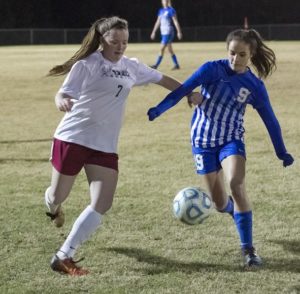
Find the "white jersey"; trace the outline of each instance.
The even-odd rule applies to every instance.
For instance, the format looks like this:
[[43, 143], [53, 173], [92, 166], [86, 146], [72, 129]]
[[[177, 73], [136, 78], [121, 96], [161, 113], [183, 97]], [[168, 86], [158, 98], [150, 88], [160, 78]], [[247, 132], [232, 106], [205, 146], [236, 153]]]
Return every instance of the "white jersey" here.
[[62, 86], [59, 90], [59, 93], [64, 93], [72, 97], [74, 104], [70, 112], [67, 112], [61, 121], [55, 132], [54, 137], [62, 141], [71, 142], [96, 150], [112, 153], [117, 153], [117, 147], [119, 135], [123, 119], [126, 101], [132, 86], [158, 82], [163, 78], [161, 73], [141, 63], [137, 59], [129, 58], [123, 56], [117, 63], [113, 63], [103, 58], [102, 53], [97, 51], [84, 59], [80, 60], [74, 64], [67, 76]]

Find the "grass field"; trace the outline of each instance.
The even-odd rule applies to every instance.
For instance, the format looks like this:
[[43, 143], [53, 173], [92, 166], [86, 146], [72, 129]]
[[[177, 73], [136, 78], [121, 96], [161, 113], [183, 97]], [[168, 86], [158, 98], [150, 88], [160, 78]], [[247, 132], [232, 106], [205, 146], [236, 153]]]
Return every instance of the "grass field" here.
[[[300, 42], [270, 42], [270, 46], [275, 50], [278, 60], [278, 69], [266, 82], [275, 112], [281, 124], [287, 149], [295, 156], [295, 164], [285, 170], [276, 157], [267, 132], [257, 113], [249, 107], [246, 114], [247, 178], [247, 189], [254, 208], [254, 242], [265, 263], [264, 268], [257, 272], [244, 272], [239, 265], [240, 257], [238, 237], [230, 217], [214, 213], [203, 225], [187, 226], [173, 219], [171, 207], [172, 199], [179, 189], [191, 185], [203, 186], [201, 178], [195, 174], [189, 143], [189, 124], [192, 111], [183, 101], [163, 116], [151, 123], [147, 120], [146, 112], [166, 95], [167, 91], [155, 85], [134, 88], [128, 99], [125, 122], [121, 134], [119, 147], [120, 163], [120, 177], [113, 207], [106, 215], [103, 226], [91, 239], [82, 246], [76, 257], [87, 257], [81, 264], [91, 270], [91, 275], [74, 279], [50, 271], [49, 261], [68, 233], [74, 221], [89, 201], [87, 182], [83, 173], [79, 175], [70, 196], [64, 205], [67, 219], [64, 228], [56, 229], [46, 220], [43, 194], [50, 181], [51, 166], [48, 160], [53, 133], [63, 114], [55, 109], [53, 98], [64, 78], [46, 78], [45, 74], [52, 66], [64, 62], [79, 46], [25, 46], [0, 48], [1, 79], [0, 152], [0, 197], [1, 201], [0, 212], [0, 293], [221, 293], [300, 293], [300, 195], [299, 181], [300, 175], [299, 152], [300, 143], [299, 104], [300, 83], [299, 79], [300, 57]], [[222, 58], [226, 56], [224, 43], [175, 43], [175, 49], [182, 67], [180, 71], [171, 72], [171, 60], [167, 54], [160, 70], [183, 81], [201, 64], [208, 59]], [[153, 64], [160, 44], [135, 44], [129, 46], [126, 55], [138, 58], [148, 64]]]

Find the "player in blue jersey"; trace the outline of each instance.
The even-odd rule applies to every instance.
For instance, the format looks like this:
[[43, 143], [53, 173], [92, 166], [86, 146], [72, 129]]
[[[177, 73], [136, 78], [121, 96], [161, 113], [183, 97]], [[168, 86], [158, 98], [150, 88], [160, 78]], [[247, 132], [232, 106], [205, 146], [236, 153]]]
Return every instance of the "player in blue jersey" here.
[[172, 44], [174, 37], [175, 32], [174, 25], [175, 25], [177, 32], [177, 36], [180, 41], [182, 38], [182, 34], [179, 22], [176, 13], [175, 9], [171, 5], [171, 0], [162, 0], [162, 8], [158, 12], [158, 16], [151, 34], [151, 39], [154, 40], [156, 32], [160, 26], [161, 38], [161, 47], [159, 55], [156, 62], [152, 67], [153, 68], [157, 69], [161, 62], [163, 58], [166, 47], [171, 55], [174, 65], [173, 70], [180, 69], [180, 67], [173, 49]]
[[[262, 260], [257, 254], [252, 242], [252, 210], [245, 186], [245, 175], [246, 155], [244, 141], [244, 135], [243, 118], [247, 104], [252, 105], [263, 121], [268, 131], [278, 158], [283, 161], [283, 167], [291, 165], [295, 159], [287, 152], [284, 144], [279, 123], [272, 109], [266, 88], [261, 78], [267, 78], [276, 67], [276, 58], [274, 52], [266, 46], [258, 32], [254, 30], [235, 30], [227, 36], [228, 59], [212, 61], [204, 64], [176, 90], [172, 92], [159, 104], [148, 111], [149, 120], [153, 120], [178, 102], [188, 93], [199, 86], [201, 94], [198, 98], [194, 96], [189, 102], [196, 105], [191, 124], [191, 138], [192, 150], [198, 174], [203, 175], [209, 191], [215, 204], [216, 209], [221, 212], [226, 212], [232, 215], [239, 234], [244, 261], [244, 265], [249, 268], [258, 267], [262, 264]], [[257, 71], [259, 78], [254, 75], [248, 66], [249, 60]], [[227, 194], [224, 182], [224, 175], [229, 185], [232, 197]]]

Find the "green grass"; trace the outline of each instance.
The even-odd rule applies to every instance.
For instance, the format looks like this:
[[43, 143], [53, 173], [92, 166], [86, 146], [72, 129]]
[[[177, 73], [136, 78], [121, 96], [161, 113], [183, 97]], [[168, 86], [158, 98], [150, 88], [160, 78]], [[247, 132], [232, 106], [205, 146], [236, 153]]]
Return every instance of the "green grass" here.
[[[67, 218], [64, 228], [56, 229], [46, 220], [43, 194], [50, 181], [51, 166], [48, 160], [53, 133], [63, 114], [55, 109], [53, 98], [64, 78], [44, 78], [50, 67], [65, 61], [79, 46], [25, 46], [0, 48], [1, 77], [0, 156], [0, 200], [1, 239], [0, 258], [0, 293], [231, 293], [300, 293], [300, 256], [299, 179], [300, 175], [299, 156], [299, 92], [300, 42], [270, 42], [270, 46], [275, 50], [278, 60], [278, 69], [266, 82], [274, 109], [281, 124], [286, 146], [296, 159], [292, 167], [284, 169], [275, 155], [265, 128], [256, 112], [249, 107], [246, 114], [247, 178], [247, 189], [254, 207], [254, 238], [256, 246], [265, 262], [264, 268], [257, 272], [244, 272], [239, 266], [239, 244], [237, 234], [230, 217], [214, 213], [203, 225], [187, 226], [173, 219], [171, 207], [172, 199], [179, 189], [191, 185], [204, 186], [201, 178], [195, 174], [189, 143], [189, 125], [192, 112], [183, 101], [154, 122], [148, 122], [146, 112], [166, 95], [167, 91], [155, 85], [133, 88], [128, 100], [125, 122], [121, 134], [119, 147], [120, 163], [120, 176], [113, 206], [106, 216], [102, 228], [78, 251], [78, 257], [85, 256], [82, 265], [92, 270], [90, 275], [78, 278], [59, 275], [50, 270], [49, 262], [53, 254], [60, 246], [67, 235], [74, 221], [89, 201], [88, 186], [83, 173], [79, 175], [71, 194], [64, 206]], [[222, 58], [226, 56], [225, 43], [176, 43], [175, 49], [182, 67], [180, 71], [171, 72], [172, 62], [167, 54], [160, 70], [183, 81], [201, 64], [208, 59]], [[148, 65], [154, 63], [159, 44], [135, 44], [128, 47], [127, 56], [137, 57]]]

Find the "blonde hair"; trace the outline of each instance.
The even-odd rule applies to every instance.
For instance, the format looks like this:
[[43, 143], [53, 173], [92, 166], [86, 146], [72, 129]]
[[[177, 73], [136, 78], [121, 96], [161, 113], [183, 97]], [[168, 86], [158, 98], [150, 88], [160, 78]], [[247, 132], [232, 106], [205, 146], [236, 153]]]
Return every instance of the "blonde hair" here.
[[87, 57], [88, 56], [98, 50], [101, 45], [101, 38], [104, 34], [112, 29], [121, 29], [128, 30], [128, 22], [124, 19], [115, 16], [107, 18], [102, 18], [95, 21], [90, 28], [83, 40], [80, 48], [71, 58], [64, 63], [60, 65], [55, 66], [49, 71], [48, 76], [54, 76], [63, 75], [69, 72], [72, 67], [77, 61]]

